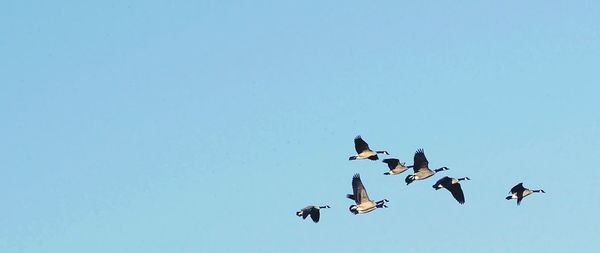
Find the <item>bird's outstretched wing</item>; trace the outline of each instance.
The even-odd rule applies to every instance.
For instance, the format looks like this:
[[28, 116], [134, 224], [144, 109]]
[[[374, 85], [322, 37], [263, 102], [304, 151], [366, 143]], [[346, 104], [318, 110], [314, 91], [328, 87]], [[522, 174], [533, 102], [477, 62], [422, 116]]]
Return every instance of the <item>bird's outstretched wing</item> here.
[[523, 192], [525, 189], [522, 182], [516, 185], [517, 186], [512, 187], [510, 191], [511, 193], [512, 194], [520, 192]]
[[453, 196], [460, 204], [464, 204], [465, 203], [465, 199], [463, 191], [460, 184], [458, 183], [454, 184], [450, 183], [450, 185], [446, 187], [445, 185], [445, 188], [449, 191], [450, 191]]
[[319, 221], [320, 217], [320, 210], [317, 208], [312, 208], [312, 209], [310, 213], [311, 218], [316, 224]]
[[517, 197], [518, 195], [517, 201], [517, 205], [520, 205], [521, 201], [523, 200], [523, 198], [522, 194], [518, 194]]
[[386, 163], [388, 166], [390, 170], [392, 170], [396, 168], [396, 165], [397, 167], [399, 163], [399, 159], [396, 159], [392, 158], [390, 159], [384, 159], [382, 162]]
[[424, 150], [422, 149], [419, 149], [415, 152], [414, 159], [413, 169], [416, 174], [419, 170], [424, 168], [429, 169], [428, 166], [428, 161], [426, 157], [425, 158]]
[[360, 204], [364, 202], [369, 201], [369, 197], [368, 196], [365, 188], [362, 182], [359, 174], [355, 174], [352, 180], [353, 194], [354, 192], [354, 199], [357, 204]]
[[440, 184], [445, 188], [449, 186], [451, 184], [452, 180], [450, 177], [446, 176], [442, 178], [437, 181], [434, 185], [435, 186], [440, 185]]
[[311, 210], [312, 206], [308, 206], [306, 207], [302, 209], [301, 208], [302, 214], [302, 218], [305, 219], [310, 215]]
[[355, 147], [357, 154], [359, 154], [366, 150], [369, 150], [369, 147], [367, 143], [362, 139], [360, 135], [359, 135], [354, 138]]
[[523, 183], [522, 182], [511, 188], [511, 194], [516, 194], [517, 198], [517, 205], [521, 205], [520, 204], [523, 198], [523, 194], [526, 189], [523, 185]]

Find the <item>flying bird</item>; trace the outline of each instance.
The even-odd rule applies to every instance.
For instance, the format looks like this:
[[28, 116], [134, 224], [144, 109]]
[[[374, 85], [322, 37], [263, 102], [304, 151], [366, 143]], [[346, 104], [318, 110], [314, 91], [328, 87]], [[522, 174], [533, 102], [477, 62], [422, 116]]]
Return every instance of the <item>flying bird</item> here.
[[310, 215], [311, 219], [316, 223], [319, 222], [320, 216], [320, 209], [326, 208], [330, 208], [330, 206], [328, 205], [322, 206], [310, 205], [301, 209], [300, 211], [296, 212], [296, 215], [305, 219]]
[[438, 169], [433, 170], [429, 169], [428, 165], [428, 161], [424, 153], [424, 149], [418, 149], [414, 156], [414, 162], [413, 166], [414, 174], [409, 175], [404, 179], [407, 185], [411, 183], [415, 180], [422, 180], [432, 176], [438, 172], [443, 171], [449, 169], [446, 167], [442, 167]]
[[354, 174], [352, 181], [353, 194], [347, 194], [347, 198], [351, 199], [355, 201], [356, 205], [352, 205], [348, 208], [354, 215], [359, 214], [371, 212], [377, 208], [387, 208], [386, 202], [390, 202], [386, 199], [375, 202], [369, 199], [367, 192], [362, 182], [359, 174]]
[[460, 204], [464, 204], [465, 203], [465, 199], [463, 191], [459, 182], [465, 180], [471, 180], [467, 177], [459, 178], [453, 178], [445, 176], [436, 182], [432, 187], [436, 190], [443, 188], [447, 189]]
[[509, 200], [513, 199], [517, 199], [517, 205], [521, 205], [520, 204], [523, 198], [533, 193], [537, 193], [542, 192], [540, 193], [545, 193], [545, 191], [541, 189], [537, 190], [532, 190], [528, 189], [523, 186], [523, 183], [519, 183], [510, 190], [511, 195], [507, 196], [506, 199]]
[[390, 154], [386, 151], [372, 151], [369, 147], [367, 143], [362, 139], [360, 135], [359, 135], [354, 138], [355, 147], [357, 154], [349, 157], [349, 160], [360, 160], [364, 159], [377, 160], [379, 159], [377, 155], [378, 154], [384, 154], [388, 155]]
[[412, 166], [405, 166], [405, 163], [399, 163], [401, 162], [397, 159], [393, 158], [389, 159], [384, 159], [382, 162], [386, 163], [388, 165], [389, 169], [389, 171], [384, 173], [384, 175], [394, 175], [399, 174], [405, 171]]

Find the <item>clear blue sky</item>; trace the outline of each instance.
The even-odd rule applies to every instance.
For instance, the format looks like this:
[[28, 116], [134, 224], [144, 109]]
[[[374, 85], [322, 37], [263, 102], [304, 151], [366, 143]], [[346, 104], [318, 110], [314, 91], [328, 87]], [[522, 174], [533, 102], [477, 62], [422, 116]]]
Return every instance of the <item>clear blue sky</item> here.
[[[600, 164], [600, 3], [596, 1], [407, 1], [132, 1], [7, 1], [0, 5], [0, 252], [307, 252], [365, 252], [581, 252], [598, 249]], [[430, 187], [441, 175], [405, 186], [404, 175], [383, 177], [386, 167], [379, 161], [347, 161], [358, 133], [374, 148], [388, 150], [391, 155], [409, 163], [416, 148], [424, 148], [432, 167], [449, 166], [448, 176], [472, 178], [463, 184], [467, 202], [461, 207], [447, 191], [437, 192]], [[355, 216], [348, 211], [351, 176], [359, 172], [372, 199], [389, 198], [389, 208]], [[528, 187], [545, 189], [547, 193], [527, 197], [519, 207], [503, 198], [518, 181]], [[330, 204], [318, 224], [295, 217], [294, 212], [308, 204]]]

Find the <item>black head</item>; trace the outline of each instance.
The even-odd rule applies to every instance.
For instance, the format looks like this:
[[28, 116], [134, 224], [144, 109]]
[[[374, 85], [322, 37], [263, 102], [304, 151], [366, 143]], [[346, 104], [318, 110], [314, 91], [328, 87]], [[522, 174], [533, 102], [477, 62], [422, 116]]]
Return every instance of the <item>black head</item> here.
[[349, 211], [354, 214], [356, 214], [354, 215], [358, 214], [358, 211], [356, 209], [357, 206], [356, 205], [352, 205], [349, 207]]

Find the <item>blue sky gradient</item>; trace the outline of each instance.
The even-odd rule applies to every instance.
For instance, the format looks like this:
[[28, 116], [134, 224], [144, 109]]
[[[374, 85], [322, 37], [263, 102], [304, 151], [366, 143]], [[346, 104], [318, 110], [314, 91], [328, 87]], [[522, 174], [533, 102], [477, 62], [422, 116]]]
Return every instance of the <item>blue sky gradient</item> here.
[[[339, 252], [580, 252], [598, 249], [600, 164], [600, 75], [600, 5], [599, 1], [451, 1], [423, 2], [395, 1], [146, 1], [56, 2], [11, 0], [0, 3], [0, 196], [0, 252], [304, 252], [308, 250]], [[379, 161], [347, 161], [354, 151], [353, 138], [360, 133], [372, 148], [388, 150], [392, 156], [410, 164], [416, 148], [424, 148], [431, 167], [449, 166], [450, 170], [426, 180], [404, 185], [405, 174], [385, 177], [386, 165]], [[352, 174], [359, 172], [372, 199], [390, 199], [389, 208], [358, 216], [349, 213]], [[447, 191], [435, 191], [430, 187], [443, 175], [472, 178], [463, 184], [467, 203], [459, 206]], [[543, 188], [547, 193], [527, 197], [519, 207], [504, 199], [511, 187], [520, 182], [531, 188]], [[309, 204], [330, 204], [318, 224], [299, 219], [293, 213]]]

